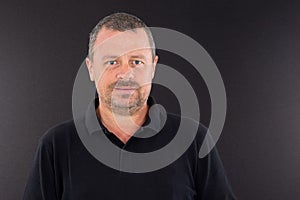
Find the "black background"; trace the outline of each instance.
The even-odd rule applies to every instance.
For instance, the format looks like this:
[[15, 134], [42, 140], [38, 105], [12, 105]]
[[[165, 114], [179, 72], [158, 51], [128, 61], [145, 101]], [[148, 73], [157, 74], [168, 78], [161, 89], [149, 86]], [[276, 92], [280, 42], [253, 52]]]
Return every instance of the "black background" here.
[[[217, 145], [233, 188], [238, 198], [248, 200], [259, 199], [299, 199], [300, 170], [300, 82], [298, 78], [300, 74], [300, 7], [298, 1], [232, 1], [228, 0], [176, 1], [68, 1], [58, 0], [42, 1], [19, 1], [2, 2], [0, 6], [0, 84], [1, 92], [0, 103], [1, 107], [0, 118], [0, 199], [7, 200], [21, 199], [38, 139], [47, 129], [57, 123], [71, 118], [72, 89], [77, 70], [87, 54], [88, 34], [101, 18], [113, 12], [124, 11], [137, 15], [149, 25], [174, 29], [188, 35], [200, 43], [208, 52], [216, 63], [223, 78], [227, 94], [228, 108], [225, 126]], [[198, 77], [191, 77], [190, 81], [199, 93], [202, 121], [206, 126], [209, 122], [209, 98], [202, 79]], [[159, 50], [160, 63], [176, 66], [186, 71], [183, 60], [175, 61], [175, 56]]]

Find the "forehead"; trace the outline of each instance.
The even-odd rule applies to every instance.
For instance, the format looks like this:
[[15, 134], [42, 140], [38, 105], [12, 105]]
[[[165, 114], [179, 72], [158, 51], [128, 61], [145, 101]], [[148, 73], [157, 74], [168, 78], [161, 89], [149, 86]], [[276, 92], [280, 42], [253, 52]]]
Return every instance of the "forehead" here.
[[97, 36], [93, 50], [94, 51], [94, 55], [99, 58], [107, 55], [122, 56], [122, 55], [137, 51], [147, 53], [151, 52], [151, 46], [147, 34], [143, 28], [138, 28], [133, 30], [129, 30], [122, 32], [115, 30], [108, 29], [104, 28], [102, 28], [99, 32]]

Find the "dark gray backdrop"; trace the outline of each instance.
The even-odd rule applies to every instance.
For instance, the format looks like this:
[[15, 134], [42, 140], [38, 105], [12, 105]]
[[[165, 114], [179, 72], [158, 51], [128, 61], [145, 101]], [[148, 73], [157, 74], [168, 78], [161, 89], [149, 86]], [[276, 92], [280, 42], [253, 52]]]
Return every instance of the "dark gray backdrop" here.
[[[217, 145], [234, 190], [239, 199], [251, 200], [255, 199], [290, 200], [300, 198], [300, 128], [300, 82], [298, 78], [300, 74], [300, 26], [299, 3], [290, 1], [232, 1], [228, 0], [174, 1], [137, 1], [83, 2], [50, 0], [52, 1], [30, 1], [2, 2], [0, 9], [0, 84], [1, 92], [0, 103], [1, 107], [0, 118], [0, 199], [7, 200], [21, 199], [38, 139], [47, 129], [57, 123], [72, 117], [71, 108], [71, 98], [73, 83], [77, 71], [87, 52], [88, 33], [101, 17], [116, 11], [125, 11], [141, 17], [148, 25], [175, 29], [188, 35], [195, 39], [207, 50], [218, 66], [224, 81], [228, 99], [228, 111], [224, 130]], [[209, 121], [209, 97], [201, 77], [191, 76], [190, 81], [199, 93], [202, 121], [206, 126]], [[162, 63], [176, 67], [189, 74], [193, 72], [185, 61], [163, 51], [158, 51]], [[162, 91], [163, 87], [155, 87], [153, 92]], [[175, 104], [168, 109], [176, 111]], [[167, 99], [160, 98], [163, 104]]]

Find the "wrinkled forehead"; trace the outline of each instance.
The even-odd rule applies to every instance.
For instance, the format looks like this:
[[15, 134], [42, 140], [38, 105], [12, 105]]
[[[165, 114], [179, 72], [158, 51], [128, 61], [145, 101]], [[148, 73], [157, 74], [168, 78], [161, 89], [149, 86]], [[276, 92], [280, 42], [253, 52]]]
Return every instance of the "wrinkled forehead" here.
[[136, 52], [150, 53], [151, 55], [152, 49], [147, 34], [143, 28], [140, 28], [129, 30], [122, 32], [114, 30], [104, 28], [99, 31], [93, 50], [94, 59], [101, 58], [107, 56], [113, 56], [118, 57], [129, 53]]

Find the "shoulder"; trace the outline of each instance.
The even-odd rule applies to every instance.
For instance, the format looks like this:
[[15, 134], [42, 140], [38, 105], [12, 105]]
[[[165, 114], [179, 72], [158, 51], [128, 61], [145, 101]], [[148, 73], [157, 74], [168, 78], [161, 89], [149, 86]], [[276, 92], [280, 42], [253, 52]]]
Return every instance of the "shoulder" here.
[[179, 126], [177, 127], [178, 129], [180, 125], [184, 127], [182, 128], [187, 128], [184, 130], [188, 131], [189, 130], [196, 129], [197, 135], [200, 135], [205, 136], [208, 130], [206, 126], [201, 123], [202, 122], [196, 121], [196, 120], [189, 117], [178, 115], [180, 114], [168, 113], [168, 123]]
[[39, 144], [42, 145], [54, 147], [62, 143], [70, 142], [76, 135], [77, 134], [75, 124], [73, 119], [69, 119], [69, 120], [64, 121], [54, 125], [47, 130], [40, 138], [39, 140]]
[[178, 115], [179, 114], [168, 113], [167, 123], [167, 127], [172, 127], [174, 133], [175, 130], [175, 134], [181, 133], [184, 135], [185, 139], [192, 140], [193, 140], [193, 144], [197, 146], [195, 147], [199, 150], [205, 138], [209, 132], [206, 126], [200, 122], [193, 119], [189, 117]]

